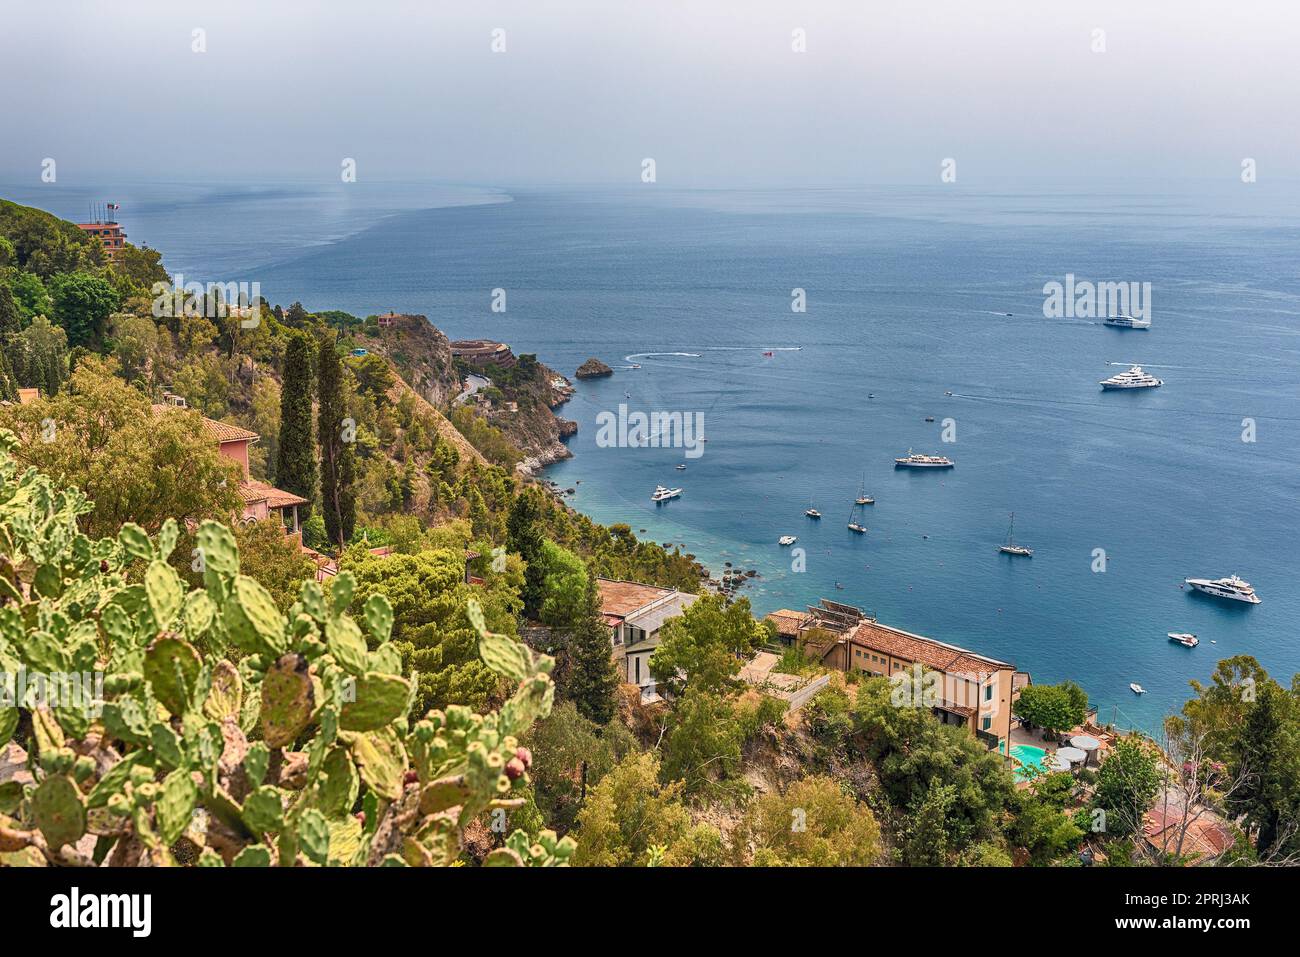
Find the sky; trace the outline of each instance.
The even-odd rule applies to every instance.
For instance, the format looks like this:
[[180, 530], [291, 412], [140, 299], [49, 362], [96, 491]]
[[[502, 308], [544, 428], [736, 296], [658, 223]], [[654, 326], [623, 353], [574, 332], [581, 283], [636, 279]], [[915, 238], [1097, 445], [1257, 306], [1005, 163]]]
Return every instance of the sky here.
[[0, 1], [0, 180], [38, 183], [44, 159], [55, 159], [60, 182], [171, 181], [338, 183], [345, 159], [355, 160], [357, 179], [503, 184], [640, 182], [644, 158], [654, 159], [656, 182], [691, 187], [933, 182], [952, 158], [960, 182], [1237, 178], [1244, 158], [1254, 159], [1261, 178], [1300, 176], [1300, 125], [1295, 122], [1300, 75], [1300, 5], [1292, 0], [665, 0], [475, 0], [408, 2], [397, 0], [228, 0]]

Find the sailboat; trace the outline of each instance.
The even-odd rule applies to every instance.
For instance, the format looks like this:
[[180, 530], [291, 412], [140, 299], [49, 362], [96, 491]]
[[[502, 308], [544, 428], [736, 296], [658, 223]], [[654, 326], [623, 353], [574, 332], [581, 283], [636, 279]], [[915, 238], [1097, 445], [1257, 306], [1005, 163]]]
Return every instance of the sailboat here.
[[858, 522], [856, 517], [855, 508], [851, 508], [849, 521], [846, 527], [851, 531], [857, 534], [863, 534], [867, 532], [866, 526]]
[[1033, 550], [1025, 546], [1015, 544], [1013, 539], [1014, 521], [1014, 511], [1010, 516], [1010, 523], [1006, 542], [997, 549], [1003, 553], [1015, 556], [1032, 557]]
[[865, 474], [864, 472], [858, 495], [855, 501], [855, 505], [862, 506], [874, 504], [874, 498], [865, 494]]

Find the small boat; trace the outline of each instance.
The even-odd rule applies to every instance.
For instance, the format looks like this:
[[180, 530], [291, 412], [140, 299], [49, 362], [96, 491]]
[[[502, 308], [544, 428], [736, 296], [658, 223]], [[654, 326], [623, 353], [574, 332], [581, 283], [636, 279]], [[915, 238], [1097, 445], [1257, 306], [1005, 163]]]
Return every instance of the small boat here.
[[1136, 694], [1140, 695], [1146, 693], [1145, 689], [1141, 685], [1137, 683], [1130, 683], [1129, 688]]
[[857, 534], [865, 534], [867, 530], [866, 526], [862, 525], [852, 518], [847, 524], [847, 528], [851, 531]]
[[668, 488], [658, 484], [650, 499], [658, 504], [681, 495], [684, 489], [680, 488]]
[[779, 544], [782, 546], [786, 546], [793, 545], [797, 540], [796, 536], [790, 535], [784, 535], [779, 540]]
[[1015, 544], [1013, 539], [1014, 523], [1014, 512], [1010, 514], [1010, 523], [1007, 535], [1007, 539], [1005, 543], [998, 548], [999, 552], [1015, 556], [1028, 557], [1033, 557], [1033, 549], [1022, 545]]
[[814, 508], [810, 507], [805, 511], [805, 515], [810, 518], [815, 519], [820, 519], [822, 516], [820, 512]]
[[931, 423], [935, 422], [935, 417], [931, 416], [926, 416], [924, 422]]
[[683, 463], [675, 466], [676, 470], [686, 470], [687, 466]]
[[1199, 639], [1195, 634], [1187, 633], [1176, 633], [1170, 632], [1168, 635], [1169, 640], [1183, 645], [1190, 648], [1195, 647], [1199, 644]]
[[858, 495], [855, 500], [855, 505], [860, 506], [870, 505], [874, 504], [874, 498], [865, 493], [865, 473], [863, 473], [863, 477], [860, 485], [860, 489]]
[[1150, 319], [1146, 319], [1138, 318], [1124, 314], [1120, 314], [1115, 316], [1109, 316], [1104, 318], [1104, 324], [1112, 327], [1145, 330], [1150, 329], [1151, 325]]
[[949, 391], [945, 391], [944, 395], [949, 397], [953, 396], [953, 392]]
[[775, 356], [773, 351], [764, 351], [763, 356], [767, 358], [771, 358]]

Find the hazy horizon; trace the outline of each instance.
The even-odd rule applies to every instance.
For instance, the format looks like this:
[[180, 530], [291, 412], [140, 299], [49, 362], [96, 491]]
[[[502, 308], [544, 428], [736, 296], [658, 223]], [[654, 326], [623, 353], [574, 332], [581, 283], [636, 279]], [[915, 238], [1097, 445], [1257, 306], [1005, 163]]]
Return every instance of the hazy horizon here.
[[[975, 5], [947, 0], [893, 6], [831, 1], [810, 10], [771, 0], [707, 5], [668, 2], [642, 8], [575, 0], [540, 10], [515, 2], [486, 2], [469, 8], [417, 3], [177, 3], [143, 0], [106, 8], [85, 2], [9, 10], [0, 44], [0, 79], [9, 93], [0, 109], [8, 146], [0, 156], [0, 181], [39, 185], [45, 159], [55, 160], [58, 185], [167, 182], [339, 184], [344, 160], [355, 160], [357, 182], [437, 182], [513, 186], [555, 184], [638, 185], [645, 157], [655, 159], [657, 184], [689, 188], [939, 183], [942, 162], [954, 159], [958, 185], [1240, 180], [1242, 160], [1255, 160], [1260, 183], [1299, 176], [1300, 132], [1289, 120], [1299, 79], [1300, 11], [1282, 2], [1107, 2], [1068, 6], [1004, 0]], [[491, 49], [497, 29], [504, 30], [504, 53]], [[805, 52], [795, 52], [795, 30], [804, 30]]]

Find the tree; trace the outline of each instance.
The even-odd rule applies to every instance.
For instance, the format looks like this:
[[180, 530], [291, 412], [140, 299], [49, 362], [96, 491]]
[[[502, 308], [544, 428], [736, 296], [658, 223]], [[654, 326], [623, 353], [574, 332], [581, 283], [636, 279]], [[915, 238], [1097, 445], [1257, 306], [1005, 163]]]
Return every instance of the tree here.
[[749, 808], [731, 837], [735, 864], [759, 866], [869, 866], [877, 862], [881, 854], [880, 828], [871, 810], [858, 802], [829, 777], [813, 776], [793, 782], [784, 794], [773, 792], [757, 798]]
[[1255, 848], [1262, 858], [1300, 850], [1300, 836], [1297, 832], [1300, 804], [1300, 707], [1294, 694], [1270, 681], [1258, 689], [1254, 702], [1250, 703], [1234, 744], [1230, 775], [1242, 784], [1229, 797], [1227, 803], [1232, 812], [1243, 817], [1248, 828], [1255, 833]]
[[1041, 727], [1052, 735], [1074, 727], [1085, 719], [1087, 698], [1077, 685], [1067, 682], [1059, 685], [1029, 685], [1022, 689], [1013, 709], [1014, 713], [1030, 724]]
[[542, 493], [530, 485], [518, 495], [512, 504], [507, 524], [507, 549], [521, 557], [526, 564], [524, 589], [521, 595], [524, 614], [533, 620], [538, 616], [545, 596], [543, 548], [543, 535], [540, 519], [542, 510], [539, 498]]
[[1108, 834], [1122, 837], [1142, 831], [1145, 817], [1161, 787], [1161, 776], [1156, 758], [1151, 752], [1151, 747], [1135, 737], [1125, 737], [1118, 740], [1100, 767], [1093, 805], [1105, 811], [1105, 829]]
[[551, 716], [537, 723], [523, 743], [532, 750], [534, 761], [533, 780], [537, 803], [549, 823], [561, 834], [566, 833], [576, 824], [577, 816], [587, 792], [596, 786], [613, 767], [627, 755], [638, 751], [636, 741], [622, 724], [616, 722], [602, 728], [581, 714], [571, 700], [556, 703]]
[[63, 394], [30, 405], [9, 407], [4, 424], [18, 434], [23, 444], [14, 454], [18, 460], [37, 467], [61, 484], [78, 485], [95, 504], [81, 523], [90, 535], [114, 533], [126, 522], [135, 522], [149, 531], [157, 531], [168, 517], [193, 524], [207, 518], [228, 521], [243, 508], [238, 493], [239, 468], [231, 460], [221, 455], [196, 412], [176, 409], [153, 413], [148, 399], [116, 377], [113, 361], [90, 357], [80, 362]]
[[749, 788], [740, 775], [744, 732], [730, 702], [720, 695], [702, 689], [692, 688], [675, 702], [663, 746], [663, 765], [661, 771], [664, 781], [681, 781], [683, 794], [697, 800], [737, 801], [749, 794]]
[[331, 541], [342, 548], [352, 536], [355, 525], [355, 459], [351, 443], [355, 435], [355, 424], [347, 425], [343, 394], [343, 367], [332, 335], [326, 334], [320, 338], [317, 373], [319, 400], [317, 439], [321, 455], [321, 496], [327, 533]]
[[0, 343], [6, 344], [21, 331], [21, 318], [12, 291], [7, 283], [0, 281]]
[[1006, 831], [1008, 841], [1013, 845], [1023, 849], [1029, 865], [1044, 866], [1052, 863], [1077, 847], [1084, 833], [1066, 810], [1075, 781], [1068, 772], [1040, 774], [1032, 780], [1028, 788], [1016, 790], [1010, 805], [1011, 816]]
[[316, 458], [312, 435], [312, 373], [309, 341], [303, 335], [293, 334], [290, 339], [286, 352], [281, 399], [281, 418], [275, 470], [275, 483], [277, 487], [305, 498], [309, 504], [301, 507], [303, 520], [310, 517], [311, 505], [316, 493], [317, 473]]
[[111, 283], [104, 279], [85, 273], [59, 273], [52, 277], [49, 285], [55, 320], [67, 333], [70, 344], [94, 346], [102, 340], [108, 316], [120, 306], [120, 296]]
[[766, 632], [753, 618], [748, 600], [743, 598], [729, 605], [720, 594], [700, 596], [680, 617], [669, 619], [661, 629], [661, 640], [649, 662], [650, 670], [658, 685], [680, 695], [688, 686], [711, 692], [721, 692], [736, 686], [735, 678], [743, 663], [766, 638]]
[[243, 571], [254, 578], [268, 591], [278, 608], [284, 613], [300, 596], [300, 583], [315, 577], [315, 565], [303, 552], [296, 538], [287, 536], [281, 523], [273, 518], [261, 521], [236, 524], [235, 531]]
[[616, 712], [616, 694], [620, 678], [612, 660], [612, 646], [610, 629], [601, 617], [599, 593], [595, 580], [577, 555], [549, 540], [544, 540], [539, 565], [542, 569], [544, 598], [539, 614], [540, 620], [550, 628], [563, 648], [557, 668], [557, 683], [585, 717], [601, 725], [608, 723]]
[[358, 545], [345, 551], [341, 565], [357, 576], [352, 601], [354, 612], [361, 615], [371, 594], [386, 594], [394, 609], [393, 638], [394, 648], [401, 654], [404, 673], [418, 672], [417, 712], [458, 703], [482, 710], [501, 699], [502, 682], [478, 657], [478, 635], [465, 612], [466, 602], [471, 596], [480, 602], [490, 630], [513, 637], [518, 604], [509, 581], [476, 587], [464, 584], [464, 552], [445, 548], [430, 549], [414, 555], [374, 556]]
[[124, 378], [131, 383], [152, 366], [159, 349], [157, 326], [151, 319], [127, 314], [114, 314], [112, 318], [114, 325], [114, 351]]
[[705, 849], [720, 856], [721, 844], [716, 831], [706, 825], [692, 826], [690, 815], [679, 799], [680, 785], [660, 783], [658, 763], [653, 754], [631, 754], [610, 771], [590, 793], [578, 816], [577, 838], [579, 846], [573, 862], [577, 866], [598, 867], [644, 866], [653, 863], [669, 866], [689, 866], [696, 863], [714, 863], [701, 860], [700, 850]]
[[[899, 842], [905, 846], [921, 825], [941, 827], [945, 855], [961, 855], [975, 845], [999, 838], [999, 821], [1015, 790], [1014, 779], [998, 753], [989, 751], [966, 730], [941, 723], [924, 707], [894, 705], [890, 681], [870, 678], [860, 684], [853, 712], [854, 732], [851, 741], [852, 749], [872, 763], [879, 782], [880, 795], [898, 812], [905, 826]], [[913, 841], [910, 846], [918, 850], [925, 843]], [[932, 794], [938, 787], [950, 790]]]

